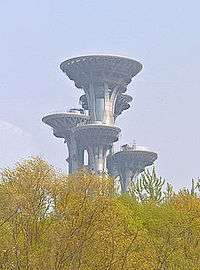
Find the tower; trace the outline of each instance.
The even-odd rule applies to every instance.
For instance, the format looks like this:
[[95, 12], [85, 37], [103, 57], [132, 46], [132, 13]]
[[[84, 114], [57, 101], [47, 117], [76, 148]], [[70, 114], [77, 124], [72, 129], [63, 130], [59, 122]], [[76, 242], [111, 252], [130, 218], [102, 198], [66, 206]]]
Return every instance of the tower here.
[[127, 144], [122, 146], [120, 151], [108, 156], [107, 159], [107, 167], [110, 174], [111, 175], [115, 177], [119, 177], [119, 180], [122, 192], [126, 192], [128, 189], [130, 182], [134, 180], [140, 173], [144, 171], [145, 167], [152, 165], [155, 160], [157, 159], [157, 155], [156, 153], [140, 147], [133, 145], [131, 146]]
[[86, 115], [80, 110], [70, 110], [69, 112], [56, 114], [46, 115], [48, 116], [43, 117], [42, 121], [46, 124], [52, 127], [54, 136], [58, 138], [63, 138], [65, 143], [67, 143], [69, 156], [67, 160], [69, 164], [69, 172], [70, 174], [74, 172], [84, 165], [84, 149], [82, 145], [77, 143], [75, 139], [75, 135], [74, 134], [75, 128], [81, 125], [87, 124], [90, 118]]
[[150, 152], [144, 152], [133, 149], [127, 153], [123, 150], [117, 153], [113, 153], [113, 144], [118, 141], [121, 130], [115, 124], [116, 118], [125, 110], [129, 109], [132, 97], [126, 94], [127, 87], [133, 77], [141, 71], [142, 65], [137, 61], [124, 57], [105, 55], [92, 55], [88, 56], [83, 56], [67, 60], [61, 63], [60, 68], [67, 75], [70, 80], [74, 81], [76, 87], [84, 91], [84, 95], [81, 96], [79, 100], [83, 109], [76, 110], [72, 110], [67, 113], [48, 115], [43, 118], [43, 122], [52, 127], [54, 135], [64, 139], [67, 143], [69, 155], [68, 161], [69, 163], [69, 174], [86, 165], [85, 156], [85, 150], [88, 155], [88, 168], [97, 173], [108, 173], [115, 177], [120, 177], [121, 188], [123, 192], [127, 191], [128, 187], [130, 181], [147, 166], [151, 165], [157, 157], [157, 154]]

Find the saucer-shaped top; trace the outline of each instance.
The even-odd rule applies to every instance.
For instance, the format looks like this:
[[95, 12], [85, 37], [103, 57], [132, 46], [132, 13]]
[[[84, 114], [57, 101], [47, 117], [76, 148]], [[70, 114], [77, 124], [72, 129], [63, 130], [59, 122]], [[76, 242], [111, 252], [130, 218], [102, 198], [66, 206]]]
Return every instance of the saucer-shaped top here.
[[148, 166], [152, 165], [155, 160], [156, 160], [158, 156], [157, 153], [145, 150], [132, 150], [128, 151], [120, 151], [108, 157], [108, 161], [109, 165], [114, 166], [125, 166], [125, 164], [130, 168], [140, 165], [147, 166]]
[[91, 81], [94, 83], [97, 82], [106, 82], [110, 84], [116, 83], [126, 87], [131, 81], [132, 77], [139, 73], [142, 68], [142, 64], [137, 61], [124, 57], [119, 56], [105, 55], [89, 55], [87, 56], [82, 56], [70, 59], [67, 60], [61, 63], [60, 67], [63, 72], [69, 77], [69, 79], [75, 82], [76, 87], [81, 88], [89, 87], [88, 86]]

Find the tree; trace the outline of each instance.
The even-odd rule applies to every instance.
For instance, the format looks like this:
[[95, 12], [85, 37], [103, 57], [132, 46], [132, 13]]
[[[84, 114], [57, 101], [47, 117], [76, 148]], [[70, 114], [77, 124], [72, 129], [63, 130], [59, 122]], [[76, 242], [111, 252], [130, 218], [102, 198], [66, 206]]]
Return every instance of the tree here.
[[130, 195], [137, 199], [137, 200], [141, 202], [152, 201], [161, 202], [164, 198], [163, 194], [164, 195], [162, 190], [166, 180], [161, 177], [158, 177], [156, 173], [155, 168], [154, 167], [151, 173], [148, 169], [138, 178], [133, 182], [132, 183], [129, 191]]
[[179, 192], [175, 194], [170, 184], [164, 192], [162, 188], [164, 183], [162, 178], [158, 177], [156, 173], [147, 172], [143, 175], [141, 197], [137, 192], [119, 195], [115, 190], [113, 180], [105, 176], [96, 176], [84, 170], [80, 171], [73, 175], [69, 176], [59, 173], [55, 169], [39, 158], [34, 158], [17, 164], [12, 170], [8, 168], [1, 172], [0, 194], [0, 269], [5, 270], [40, 270], [91, 270], [95, 269], [106, 270], [150, 269], [154, 270], [177, 269], [199, 269], [200, 261], [200, 199], [197, 191], [192, 194], [185, 192]]
[[129, 255], [137, 246], [141, 246], [141, 237], [142, 233], [139, 233], [137, 225], [133, 226], [128, 217], [114, 190], [113, 180], [106, 178], [98, 177], [87, 172], [83, 171], [70, 177], [56, 173], [54, 169], [40, 159], [36, 158], [17, 164], [16, 168], [3, 170], [1, 177], [0, 199], [1, 234], [0, 238], [1, 260], [1, 269], [126, 269], [127, 264], [137, 264], [142, 260], [138, 257], [129, 261]]

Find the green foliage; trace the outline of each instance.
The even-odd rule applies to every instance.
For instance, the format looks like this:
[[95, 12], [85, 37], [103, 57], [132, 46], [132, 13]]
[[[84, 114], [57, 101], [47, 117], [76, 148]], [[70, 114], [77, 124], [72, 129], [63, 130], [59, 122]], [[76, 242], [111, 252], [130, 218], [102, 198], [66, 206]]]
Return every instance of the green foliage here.
[[196, 182], [195, 179], [192, 179], [191, 188], [189, 189], [185, 187], [184, 188], [180, 189], [179, 193], [182, 194], [189, 194], [187, 195], [197, 196], [200, 192], [200, 180], [199, 178]]
[[[136, 199], [141, 202], [151, 201], [160, 202], [163, 200], [163, 194], [162, 190], [165, 183], [165, 180], [161, 178], [163, 177], [158, 177], [155, 171], [154, 167], [151, 173], [148, 169], [139, 178], [134, 181], [136, 182], [132, 182], [129, 192]], [[168, 184], [168, 191], [166, 192], [170, 192], [169, 191], [170, 186]]]
[[96, 176], [88, 172], [82, 171], [70, 176], [57, 173], [54, 169], [41, 159], [35, 158], [18, 164], [14, 169], [6, 169], [1, 173], [0, 192], [0, 269], [5, 270], [41, 270], [95, 270], [127, 270], [131, 269], [144, 270], [162, 270], [187, 269], [198, 270], [200, 263], [200, 210], [199, 181], [193, 181], [191, 190], [183, 190], [175, 194], [172, 186], [168, 183], [163, 191], [165, 180], [157, 176], [154, 168], [152, 172], [147, 171], [135, 182], [130, 193], [120, 195], [115, 192], [113, 181], [106, 176]]

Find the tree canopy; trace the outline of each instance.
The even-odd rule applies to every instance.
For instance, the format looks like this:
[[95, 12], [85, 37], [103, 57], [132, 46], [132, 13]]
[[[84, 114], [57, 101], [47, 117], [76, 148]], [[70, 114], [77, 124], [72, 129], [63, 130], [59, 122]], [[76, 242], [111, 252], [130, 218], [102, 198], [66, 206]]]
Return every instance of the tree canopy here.
[[132, 186], [129, 193], [120, 195], [116, 192], [113, 180], [106, 176], [97, 176], [86, 171], [80, 171], [73, 175], [68, 176], [58, 172], [44, 161], [39, 158], [34, 158], [17, 164], [14, 169], [4, 169], [1, 174], [0, 189], [0, 269], [7, 270], [15, 269], [20, 270], [51, 270], [123, 270], [134, 269], [143, 270], [148, 269], [156, 270], [185, 269], [198, 270], [200, 263], [200, 209], [199, 184], [193, 180], [191, 190], [183, 189], [175, 193], [172, 187], [169, 183], [164, 191], [164, 180], [156, 175], [155, 170], [145, 172]]

